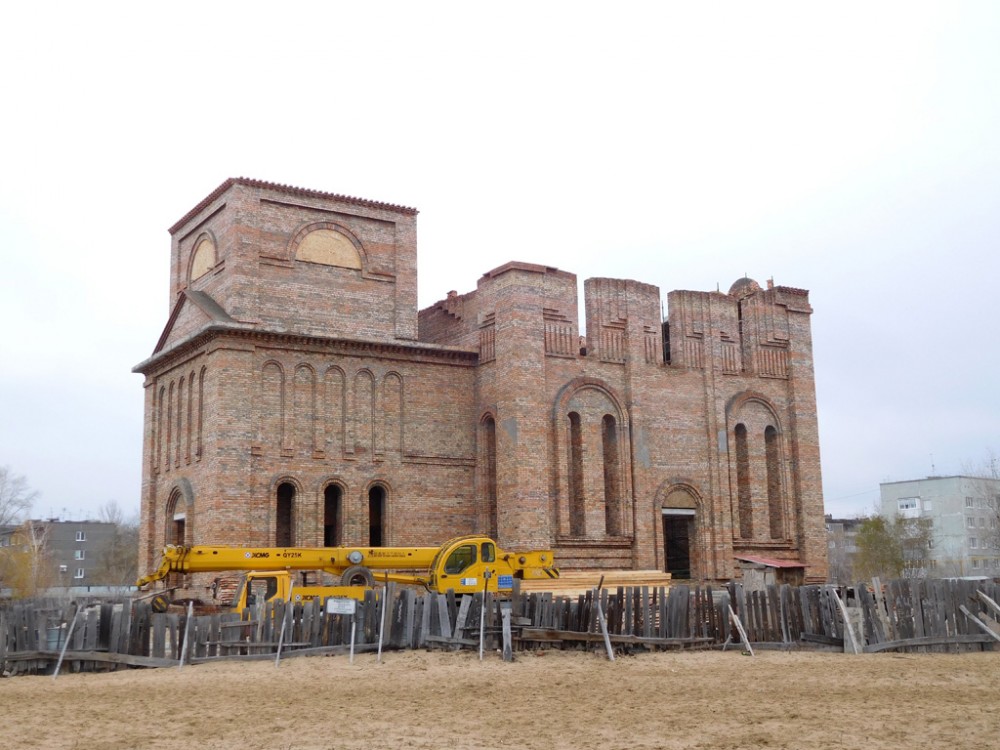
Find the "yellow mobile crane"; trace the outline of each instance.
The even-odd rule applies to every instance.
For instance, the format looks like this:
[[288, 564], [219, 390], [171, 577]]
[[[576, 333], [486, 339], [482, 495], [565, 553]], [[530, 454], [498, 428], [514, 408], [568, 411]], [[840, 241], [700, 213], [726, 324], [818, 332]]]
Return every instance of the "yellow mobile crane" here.
[[[511, 591], [514, 579], [542, 579], [559, 577], [551, 551], [508, 552], [500, 549], [492, 539], [478, 535], [456, 537], [437, 547], [375, 547], [269, 548], [199, 545], [190, 547], [169, 545], [163, 549], [161, 562], [156, 571], [139, 579], [137, 584], [140, 588], [165, 578], [172, 573], [182, 574], [227, 571], [247, 571], [233, 605], [237, 612], [256, 602], [261, 595], [266, 601], [276, 597], [288, 600], [290, 592], [296, 601], [342, 595], [363, 600], [365, 590], [375, 585], [378, 570], [378, 580], [420, 585], [431, 591], [454, 591], [459, 594], [480, 592], [485, 589], [494, 592]], [[340, 576], [341, 586], [292, 586], [292, 571], [317, 571]]]

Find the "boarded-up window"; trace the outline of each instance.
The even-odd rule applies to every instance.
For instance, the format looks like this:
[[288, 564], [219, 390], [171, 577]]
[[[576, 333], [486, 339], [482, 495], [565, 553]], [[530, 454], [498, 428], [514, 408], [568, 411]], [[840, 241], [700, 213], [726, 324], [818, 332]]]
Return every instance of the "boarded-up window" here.
[[216, 265], [216, 249], [214, 244], [209, 238], [202, 238], [195, 247], [191, 269], [191, 281], [194, 281], [207, 273], [212, 268]]
[[302, 261], [359, 270], [362, 268], [360, 255], [353, 243], [347, 236], [331, 229], [316, 229], [305, 236], [299, 244], [296, 251], [296, 259]]

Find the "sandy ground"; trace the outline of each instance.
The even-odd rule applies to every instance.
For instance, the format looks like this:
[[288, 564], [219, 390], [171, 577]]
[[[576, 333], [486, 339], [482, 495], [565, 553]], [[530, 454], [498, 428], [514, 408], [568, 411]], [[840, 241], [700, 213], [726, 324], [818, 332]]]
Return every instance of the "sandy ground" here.
[[610, 661], [595, 652], [520, 653], [515, 663], [506, 665], [493, 653], [480, 663], [477, 653], [387, 652], [379, 664], [373, 654], [358, 655], [352, 666], [346, 656], [290, 658], [276, 667], [273, 661], [207, 664], [177, 668], [0, 679], [3, 748], [182, 748], [258, 750], [331, 750], [365, 748], [544, 748], [548, 750], [628, 748], [862, 748], [866, 749], [1000, 747], [1000, 653], [843, 655], [839, 654], [761, 652], [752, 658], [736, 651], [639, 654]]

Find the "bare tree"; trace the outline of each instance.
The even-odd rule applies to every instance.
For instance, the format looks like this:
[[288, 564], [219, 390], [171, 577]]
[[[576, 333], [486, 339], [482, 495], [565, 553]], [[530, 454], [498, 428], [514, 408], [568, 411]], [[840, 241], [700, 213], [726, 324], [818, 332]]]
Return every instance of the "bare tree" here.
[[108, 501], [98, 509], [98, 520], [107, 523], [112, 523], [116, 525], [122, 525], [125, 521], [125, 513], [117, 501], [112, 499]]
[[976, 507], [988, 509], [989, 527], [982, 534], [984, 546], [1000, 551], [1000, 456], [991, 448], [986, 451], [984, 459], [978, 463], [963, 465], [963, 473], [968, 476], [980, 480], [974, 490]]
[[95, 579], [102, 584], [114, 586], [125, 586], [134, 584], [138, 577], [139, 521], [137, 515], [127, 516], [115, 500], [110, 500], [99, 509], [99, 518], [102, 522], [115, 524], [113, 533], [98, 554], [98, 562], [95, 572]]
[[0, 466], [0, 527], [16, 525], [26, 517], [39, 493], [37, 491], [31, 490], [24, 476], [14, 474], [9, 466]]
[[854, 578], [853, 565], [855, 550], [853, 543], [853, 534], [849, 533], [858, 522], [853, 519], [837, 519], [827, 518], [828, 534], [828, 550], [829, 580], [834, 583], [849, 584], [856, 582]]

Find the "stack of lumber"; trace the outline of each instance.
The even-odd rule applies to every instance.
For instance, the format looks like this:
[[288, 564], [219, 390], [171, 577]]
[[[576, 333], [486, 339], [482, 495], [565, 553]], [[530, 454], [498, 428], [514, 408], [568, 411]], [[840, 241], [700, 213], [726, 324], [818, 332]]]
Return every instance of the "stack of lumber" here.
[[658, 587], [669, 587], [672, 574], [656, 570], [562, 570], [558, 579], [538, 580], [526, 580], [520, 582], [520, 591], [525, 592], [550, 592], [565, 596], [574, 596], [585, 593], [597, 587], [603, 575], [603, 587], [612, 591], [619, 587], [637, 587], [641, 586]]

